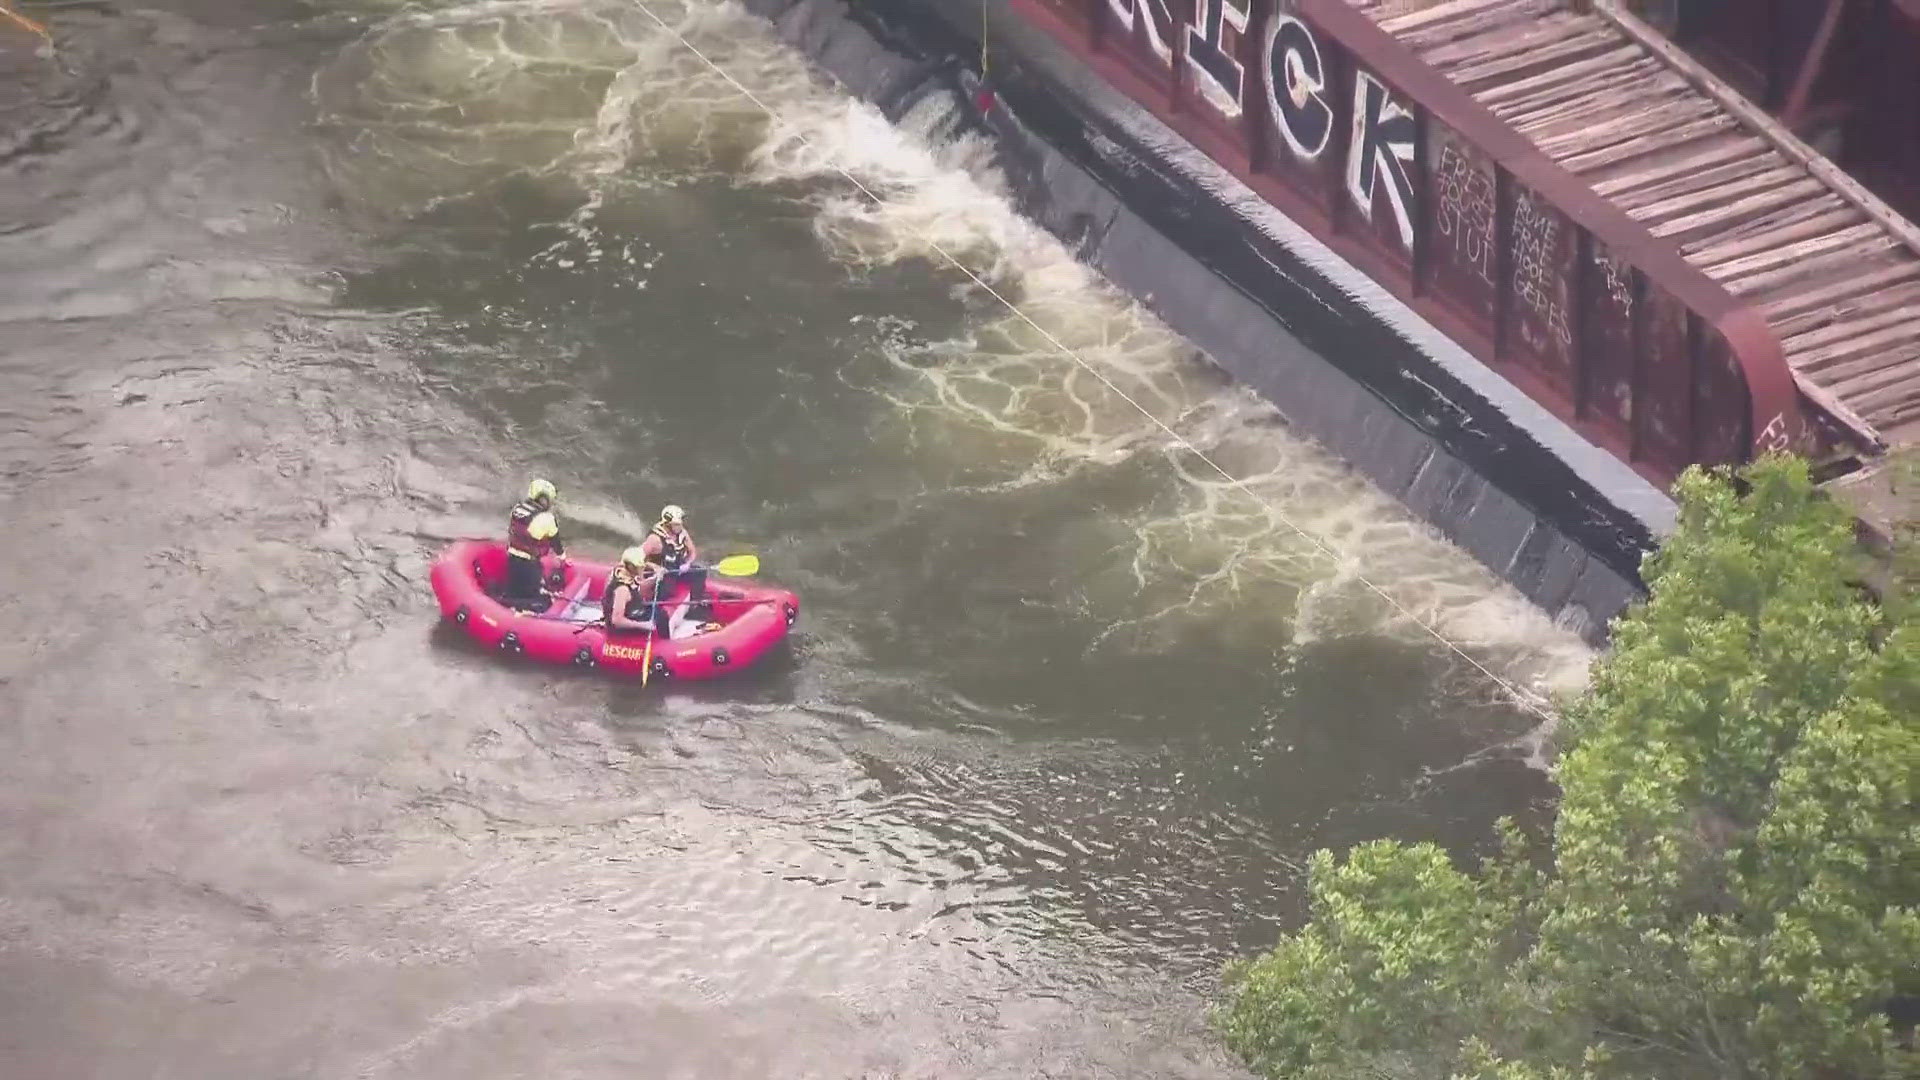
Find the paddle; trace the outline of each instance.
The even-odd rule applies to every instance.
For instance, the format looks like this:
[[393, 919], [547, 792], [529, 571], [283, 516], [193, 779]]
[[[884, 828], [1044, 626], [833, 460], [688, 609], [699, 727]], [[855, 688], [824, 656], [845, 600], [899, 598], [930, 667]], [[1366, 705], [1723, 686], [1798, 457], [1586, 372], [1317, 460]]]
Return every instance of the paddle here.
[[[753, 576], [760, 571], [760, 561], [757, 555], [747, 554], [739, 554], [726, 557], [715, 563], [705, 567], [710, 572], [723, 576], [736, 577]], [[491, 539], [484, 537], [470, 537], [466, 539], [485, 541]], [[684, 569], [698, 568], [702, 564], [694, 564]]]
[[721, 576], [736, 577], [754, 576], [761, 568], [759, 557], [751, 554], [739, 554], [724, 558], [717, 563], [709, 565], [691, 564], [679, 572], [684, 572], [696, 569], [705, 569], [710, 572]]
[[[738, 554], [723, 558], [716, 563], [709, 565], [694, 564], [684, 569], [696, 569], [703, 568], [717, 575], [731, 577], [748, 577], [757, 574], [761, 568], [759, 556], [751, 554]], [[589, 627], [598, 624], [600, 617], [596, 616], [584, 622], [574, 633], [579, 634]], [[535, 617], [547, 618], [563, 622], [572, 622], [576, 620], [542, 615]], [[664, 601], [669, 606], [683, 601]], [[650, 638], [647, 646], [650, 651], [651, 642]]]
[[726, 557], [708, 568], [711, 572], [723, 576], [752, 576], [760, 571], [760, 562], [758, 556], [750, 554], [741, 554]]
[[[750, 576], [759, 570], [759, 561], [756, 555], [743, 554], [724, 558], [710, 568], [714, 573], [726, 576]], [[644, 649], [641, 685], [645, 689], [650, 678], [651, 666], [651, 652], [655, 634], [649, 634]]]

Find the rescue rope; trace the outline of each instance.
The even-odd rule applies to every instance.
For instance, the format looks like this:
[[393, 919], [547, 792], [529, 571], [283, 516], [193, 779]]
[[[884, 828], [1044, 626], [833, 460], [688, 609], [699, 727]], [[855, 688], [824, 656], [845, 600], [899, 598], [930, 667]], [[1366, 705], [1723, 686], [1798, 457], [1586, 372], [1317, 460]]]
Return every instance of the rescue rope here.
[[981, 14], [980, 55], [979, 61], [980, 72], [977, 90], [974, 99], [975, 108], [984, 116], [993, 112], [997, 104], [997, 98], [993, 89], [990, 62], [989, 34], [990, 30], [988, 0], [981, 0]]
[[[931, 237], [922, 232], [916, 235], [934, 252], [1056, 348], [1197, 459], [1335, 563], [1340, 557], [1333, 548], [1282, 512], [1141, 404], [1085, 359]], [[1488, 679], [1516, 705], [1549, 724], [1559, 719], [1544, 699], [1521, 688], [1495, 672], [1364, 575], [1355, 573], [1353, 577], [1397, 612]], [[691, 42], [686, 36], [655, 13], [645, 0], [632, 0], [644, 14], [778, 125], [790, 127], [794, 136], [811, 150], [815, 145], [797, 126], [787, 125], [781, 115]], [[887, 202], [845, 167], [828, 165], [877, 206], [884, 207]], [[986, 20], [986, 0], [982, 0], [982, 17]]]
[[12, 0], [0, 0], [0, 15], [42, 38], [51, 46], [53, 42], [49, 31], [46, 26], [27, 17], [14, 9]]
[[981, 12], [981, 39], [980, 59], [981, 81], [984, 85], [990, 81], [989, 58], [989, 8], [987, 0], [980, 0]]

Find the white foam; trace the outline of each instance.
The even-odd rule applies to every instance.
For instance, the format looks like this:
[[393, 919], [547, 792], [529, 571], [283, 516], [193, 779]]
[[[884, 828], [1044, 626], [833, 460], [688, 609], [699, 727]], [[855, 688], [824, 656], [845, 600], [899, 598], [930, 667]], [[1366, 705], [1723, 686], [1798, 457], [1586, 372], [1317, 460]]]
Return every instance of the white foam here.
[[[647, 6], [779, 114], [773, 121], [631, 3], [492, 1], [400, 14], [358, 46], [345, 71], [315, 80], [323, 114], [354, 129], [371, 158], [333, 155], [329, 166], [350, 191], [371, 182], [386, 202], [396, 173], [405, 206], [426, 206], [508, 173], [571, 184], [592, 194], [568, 223], [574, 251], [616, 248], [596, 220], [625, 187], [665, 188], [700, 174], [811, 192], [816, 230], [828, 250], [857, 270], [954, 256], [1019, 306], [1044, 335], [949, 271], [956, 294], [982, 312], [963, 336], [931, 343], [882, 334], [885, 370], [861, 384], [896, 407], [903, 453], [941, 456], [942, 466], [982, 466], [1002, 489], [1054, 484], [1082, 470], [1137, 464], [1164, 472], [1174, 489], [1146, 510], [1100, 524], [1124, 549], [1089, 601], [1110, 615], [1109, 643], [1172, 631], [1187, 617], [1235, 623], [1249, 639], [1280, 644], [1354, 633], [1430, 638], [1361, 583], [1381, 584], [1397, 603], [1507, 677], [1540, 690], [1577, 687], [1592, 655], [1583, 643], [1344, 466], [1288, 432], [1271, 406], [1226, 380], [1146, 310], [1103, 282], [1057, 240], [1014, 212], [987, 143], [975, 135], [938, 143], [951, 104], [931, 98], [897, 124], [822, 81], [760, 21], [728, 3], [647, 1]], [[1088, 373], [1091, 367], [1243, 482], [1246, 490], [1222, 480]], [[625, 532], [638, 522], [629, 511], [601, 508], [606, 525]], [[1296, 524], [1336, 551], [1330, 560], [1293, 531]], [[882, 198], [877, 205], [844, 179], [848, 174]]]

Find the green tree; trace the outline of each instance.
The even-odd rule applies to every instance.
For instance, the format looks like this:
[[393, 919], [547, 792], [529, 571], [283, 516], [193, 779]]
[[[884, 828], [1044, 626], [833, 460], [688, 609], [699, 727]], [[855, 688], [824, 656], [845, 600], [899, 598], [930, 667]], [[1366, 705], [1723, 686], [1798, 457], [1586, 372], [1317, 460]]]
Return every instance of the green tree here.
[[1872, 605], [1849, 587], [1853, 544], [1849, 520], [1813, 488], [1804, 463], [1776, 456], [1731, 475], [1692, 470], [1678, 482], [1679, 526], [1645, 568], [1651, 596], [1621, 620], [1589, 690], [1566, 709], [1555, 776], [1562, 792], [1550, 850], [1533, 856], [1507, 822], [1501, 854], [1468, 874], [1434, 845], [1364, 844], [1340, 859], [1321, 851], [1311, 864], [1311, 921], [1264, 956], [1232, 966], [1216, 1021], [1232, 1046], [1268, 1077], [1529, 1080], [1630, 1077], [1919, 1077], [1911, 1038], [1888, 1019], [1892, 1003], [1920, 992], [1920, 624], [1902, 609]]
[[[1920, 516], [1896, 521], [1893, 525], [1887, 603], [1905, 619], [1920, 615]], [[1892, 497], [1912, 505], [1920, 492], [1920, 451], [1908, 449], [1893, 465]]]

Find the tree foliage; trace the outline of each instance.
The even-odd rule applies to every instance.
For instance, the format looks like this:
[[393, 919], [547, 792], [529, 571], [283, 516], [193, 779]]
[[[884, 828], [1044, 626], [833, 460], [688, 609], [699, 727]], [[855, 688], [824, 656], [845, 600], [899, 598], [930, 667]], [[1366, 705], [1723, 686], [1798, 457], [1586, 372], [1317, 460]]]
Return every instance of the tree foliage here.
[[[1920, 516], [1893, 521], [1887, 604], [1903, 618], [1920, 617]], [[1920, 492], [1920, 451], [1908, 449], [1892, 464], [1892, 494], [1895, 499], [1903, 499], [1911, 503]]]
[[1550, 850], [1530, 854], [1507, 822], [1502, 854], [1467, 874], [1440, 848], [1379, 841], [1312, 861], [1310, 922], [1264, 955], [1229, 969], [1229, 996], [1215, 1017], [1230, 1044], [1264, 1075], [1292, 1078], [1411, 1077], [1541, 1080], [1628, 1077], [1917, 1077], [1912, 1031], [1891, 1020], [1920, 990], [1920, 622], [1897, 609], [1872, 605], [1848, 586], [1853, 544], [1849, 520], [1814, 490], [1803, 462], [1770, 457], [1733, 476], [1692, 470], [1678, 482], [1679, 526], [1645, 568], [1651, 597], [1623, 618], [1586, 694], [1567, 708], [1555, 776], [1562, 794]]

